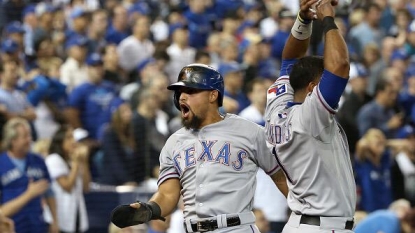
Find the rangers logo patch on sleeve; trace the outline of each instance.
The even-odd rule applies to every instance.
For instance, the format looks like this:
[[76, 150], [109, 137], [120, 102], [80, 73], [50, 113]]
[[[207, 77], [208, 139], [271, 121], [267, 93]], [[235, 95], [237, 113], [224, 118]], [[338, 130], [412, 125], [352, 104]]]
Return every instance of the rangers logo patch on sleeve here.
[[277, 97], [286, 93], [287, 93], [288, 87], [287, 89], [287, 84], [280, 84], [275, 86], [274, 86], [269, 89], [267, 93], [268, 97]]

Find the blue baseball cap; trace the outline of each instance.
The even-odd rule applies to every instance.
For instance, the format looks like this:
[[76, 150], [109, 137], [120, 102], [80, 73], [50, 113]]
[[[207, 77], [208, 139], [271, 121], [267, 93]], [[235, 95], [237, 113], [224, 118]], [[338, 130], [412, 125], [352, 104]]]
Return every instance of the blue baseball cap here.
[[129, 14], [138, 13], [142, 15], [148, 15], [150, 13], [150, 9], [149, 5], [145, 2], [138, 2], [134, 4], [128, 9], [128, 12]]
[[67, 49], [68, 49], [74, 46], [82, 46], [82, 47], [87, 45], [88, 41], [86, 37], [82, 36], [75, 36], [71, 38], [66, 42], [65, 47]]
[[40, 16], [46, 13], [54, 13], [55, 11], [55, 7], [53, 5], [46, 3], [42, 3], [44, 2], [37, 4], [35, 8], [35, 12], [37, 16]]
[[140, 72], [148, 65], [156, 63], [156, 59], [152, 58], [154, 57], [149, 57], [151, 58], [148, 58], [140, 62], [137, 67], [137, 71]]
[[218, 72], [224, 77], [228, 74], [234, 72], [239, 72], [244, 70], [244, 69], [239, 63], [235, 62], [230, 62], [232, 63], [221, 63], [218, 68]]
[[19, 48], [18, 43], [11, 39], [5, 39], [1, 44], [1, 51], [5, 53], [13, 53], [17, 52]]
[[16, 33], [25, 33], [25, 30], [22, 24], [18, 21], [14, 21], [8, 24], [7, 25], [5, 29], [7, 34]]
[[101, 55], [98, 53], [93, 53], [89, 55], [86, 60], [86, 64], [89, 66], [103, 65], [103, 61]]
[[85, 16], [85, 14], [86, 16], [88, 12], [84, 10], [84, 9], [80, 7], [77, 7], [73, 9], [70, 14], [70, 18], [73, 19]]
[[32, 4], [29, 5], [24, 8], [22, 15], [23, 13], [23, 17], [24, 17], [30, 14], [35, 14], [36, 12], [36, 5]]
[[394, 50], [392, 54], [390, 59], [392, 60], [390, 61], [401, 60], [406, 60], [408, 58], [408, 54], [402, 49], [397, 49], [399, 50]]

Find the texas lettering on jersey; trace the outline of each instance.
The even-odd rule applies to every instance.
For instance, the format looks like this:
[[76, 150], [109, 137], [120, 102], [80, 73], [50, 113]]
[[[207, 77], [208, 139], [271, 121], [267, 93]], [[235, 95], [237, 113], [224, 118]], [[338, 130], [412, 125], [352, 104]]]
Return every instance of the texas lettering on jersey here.
[[200, 148], [196, 144], [192, 144], [185, 148], [180, 150], [175, 151], [173, 157], [174, 165], [180, 175], [187, 169], [195, 166], [198, 161], [202, 161], [221, 164], [225, 166], [231, 166], [235, 171], [239, 171], [243, 168], [243, 164], [244, 160], [248, 157], [248, 152], [242, 149], [238, 151], [234, 156], [231, 152], [232, 146], [230, 142], [223, 142], [218, 144], [218, 141], [213, 141], [199, 140], [201, 151], [197, 153], [196, 148]]

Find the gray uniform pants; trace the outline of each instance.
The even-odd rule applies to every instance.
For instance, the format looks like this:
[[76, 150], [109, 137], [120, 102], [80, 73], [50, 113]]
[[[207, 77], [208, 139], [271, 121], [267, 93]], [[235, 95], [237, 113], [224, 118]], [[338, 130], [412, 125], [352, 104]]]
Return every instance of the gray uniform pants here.
[[297, 215], [292, 213], [287, 223], [284, 228], [282, 233], [353, 233], [353, 230], [348, 230], [344, 228], [346, 221], [351, 219], [336, 217], [337, 218], [326, 217], [322, 217], [321, 220], [320, 226], [311, 225], [305, 224], [300, 224], [301, 215]]

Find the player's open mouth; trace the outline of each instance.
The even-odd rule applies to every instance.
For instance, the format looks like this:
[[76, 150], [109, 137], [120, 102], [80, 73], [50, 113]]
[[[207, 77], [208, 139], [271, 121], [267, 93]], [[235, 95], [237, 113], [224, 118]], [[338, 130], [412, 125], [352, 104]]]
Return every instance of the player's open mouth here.
[[180, 106], [181, 112], [183, 117], [187, 118], [190, 112], [190, 108], [186, 105], [184, 104], [180, 104]]

